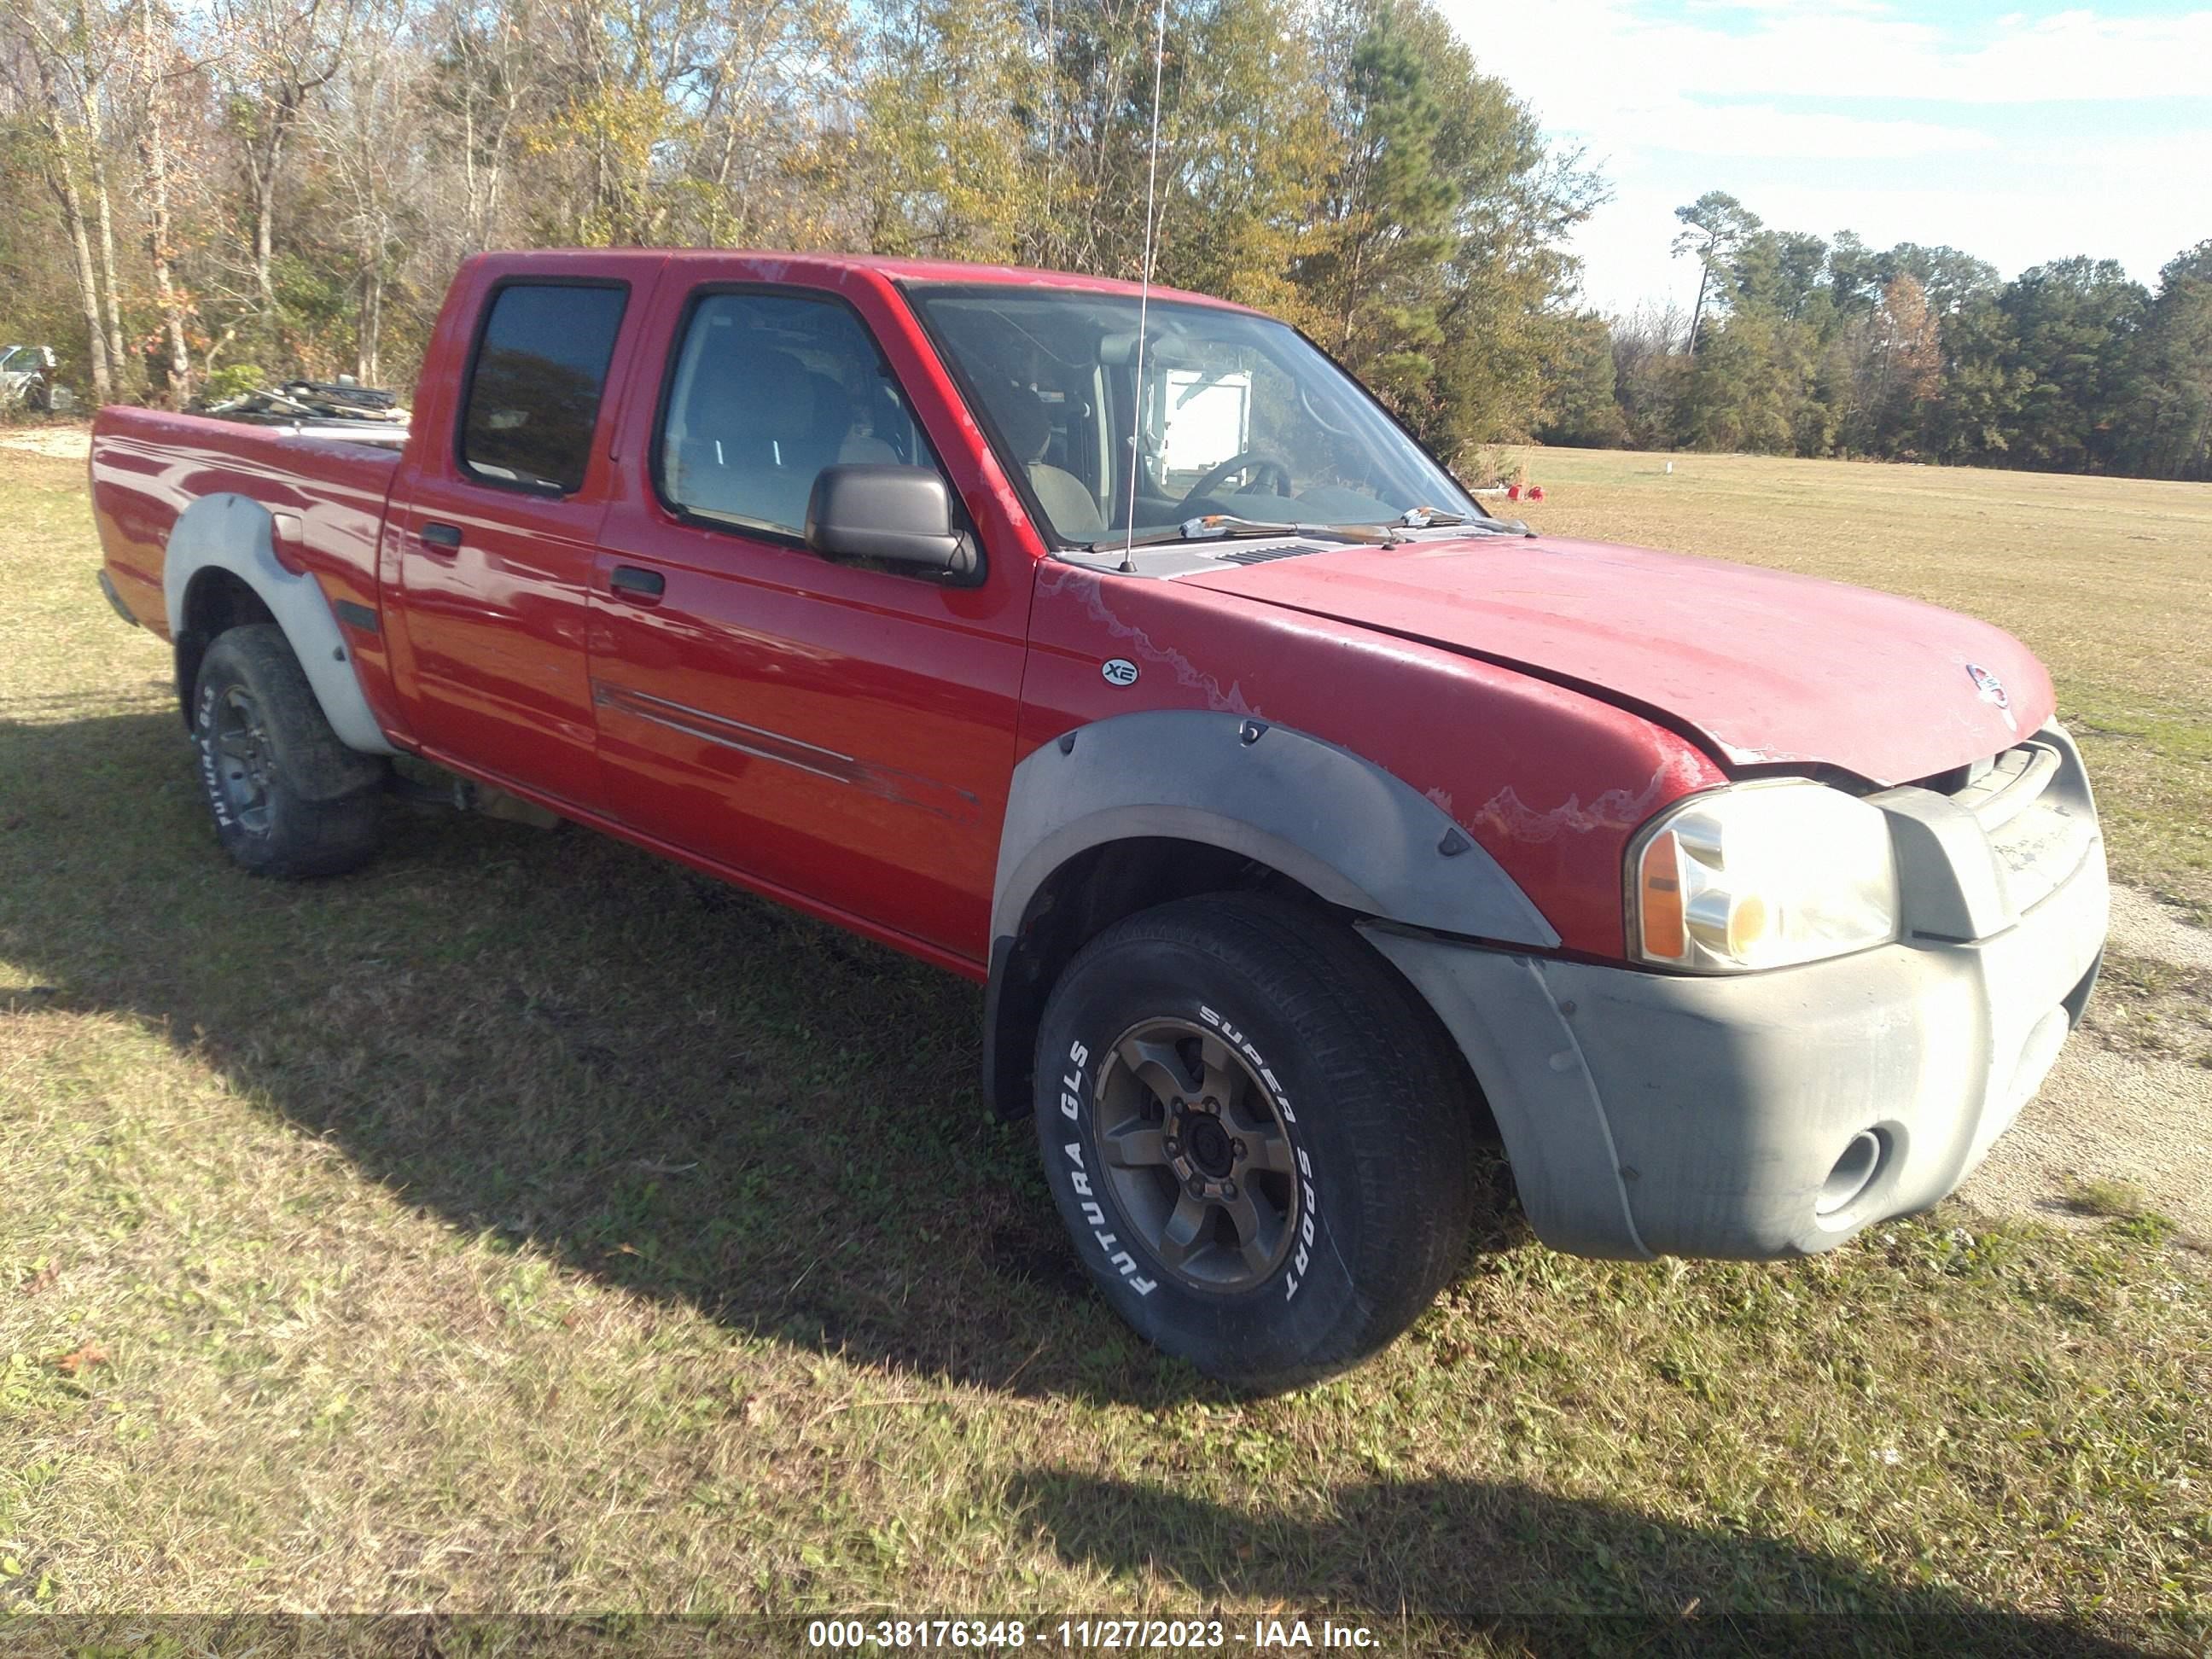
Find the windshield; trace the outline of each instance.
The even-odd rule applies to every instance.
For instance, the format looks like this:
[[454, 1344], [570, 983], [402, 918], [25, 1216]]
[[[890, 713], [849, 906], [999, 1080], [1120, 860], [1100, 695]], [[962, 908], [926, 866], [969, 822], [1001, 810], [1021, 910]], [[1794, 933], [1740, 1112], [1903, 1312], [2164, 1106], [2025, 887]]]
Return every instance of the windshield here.
[[1157, 539], [1194, 517], [1218, 514], [1259, 522], [1340, 526], [1390, 524], [1420, 508], [1474, 519], [1481, 509], [1349, 376], [1288, 326], [1262, 316], [1156, 299], [1146, 307], [1140, 387], [1137, 382], [1139, 301], [1133, 295], [997, 288], [921, 288], [912, 297], [984, 416], [1003, 463], [1024, 483], [1059, 544], [1084, 545], [1121, 538], [1130, 526], [1131, 432], [1137, 429], [1133, 532]]
[[0, 373], [25, 371], [33, 368], [33, 353], [29, 347], [9, 347], [0, 352]]

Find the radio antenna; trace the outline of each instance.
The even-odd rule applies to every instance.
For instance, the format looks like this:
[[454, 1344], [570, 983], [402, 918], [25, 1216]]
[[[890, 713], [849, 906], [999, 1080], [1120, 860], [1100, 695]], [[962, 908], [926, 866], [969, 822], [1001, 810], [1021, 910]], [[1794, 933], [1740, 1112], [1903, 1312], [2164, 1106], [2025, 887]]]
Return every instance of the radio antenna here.
[[1045, 13], [1045, 68], [1047, 77], [1047, 98], [1044, 209], [1047, 264], [1051, 264], [1057, 247], [1051, 240], [1050, 227], [1054, 222], [1054, 178], [1057, 133], [1057, 55], [1054, 0], [1047, 0]]
[[1125, 525], [1125, 546], [1121, 571], [1133, 572], [1133, 526], [1140, 462], [1139, 441], [1144, 397], [1144, 364], [1147, 311], [1155, 250], [1157, 179], [1167, 0], [1158, 0], [1157, 12], [1154, 76], [1151, 114], [1145, 240], [1140, 275], [1139, 308], [1133, 367], [1132, 427], [1129, 451], [1128, 501]]

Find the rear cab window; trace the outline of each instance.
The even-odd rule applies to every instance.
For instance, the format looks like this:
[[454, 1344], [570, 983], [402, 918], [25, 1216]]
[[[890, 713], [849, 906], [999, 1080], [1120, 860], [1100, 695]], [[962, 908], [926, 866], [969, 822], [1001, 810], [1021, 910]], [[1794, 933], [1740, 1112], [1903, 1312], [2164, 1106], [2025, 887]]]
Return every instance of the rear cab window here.
[[456, 450], [463, 475], [481, 483], [546, 495], [570, 495], [582, 486], [611, 355], [629, 296], [627, 284], [517, 282], [502, 284], [492, 294], [472, 358]]

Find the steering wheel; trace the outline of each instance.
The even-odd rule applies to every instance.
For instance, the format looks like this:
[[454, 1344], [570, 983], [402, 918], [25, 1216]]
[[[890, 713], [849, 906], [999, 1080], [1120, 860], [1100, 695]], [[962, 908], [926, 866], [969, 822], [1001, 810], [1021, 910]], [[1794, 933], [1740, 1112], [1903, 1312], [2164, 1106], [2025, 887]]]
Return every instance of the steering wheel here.
[[1252, 474], [1249, 481], [1254, 493], [1272, 479], [1273, 494], [1286, 497], [1292, 494], [1293, 485], [1290, 467], [1281, 458], [1267, 452], [1255, 450], [1240, 453], [1206, 471], [1185, 495], [1183, 505], [1203, 498], [1225, 480], [1246, 471]]

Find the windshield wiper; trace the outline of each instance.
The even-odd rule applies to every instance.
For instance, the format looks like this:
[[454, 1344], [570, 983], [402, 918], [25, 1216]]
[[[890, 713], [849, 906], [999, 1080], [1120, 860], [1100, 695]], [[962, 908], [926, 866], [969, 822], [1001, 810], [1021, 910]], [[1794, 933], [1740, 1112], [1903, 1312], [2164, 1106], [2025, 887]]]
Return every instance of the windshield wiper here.
[[1389, 526], [1346, 526], [1253, 520], [1230, 514], [1206, 514], [1184, 520], [1180, 524], [1127, 537], [1102, 538], [1089, 544], [1089, 551], [1112, 552], [1125, 547], [1143, 547], [1177, 542], [1281, 536], [1311, 536], [1326, 538], [1356, 544], [1391, 544], [1399, 538]]
[[1424, 529], [1441, 527], [1466, 527], [1479, 534], [1534, 535], [1524, 521], [1486, 513], [1472, 515], [1449, 510], [1419, 507], [1407, 509], [1394, 524], [1407, 529]]

